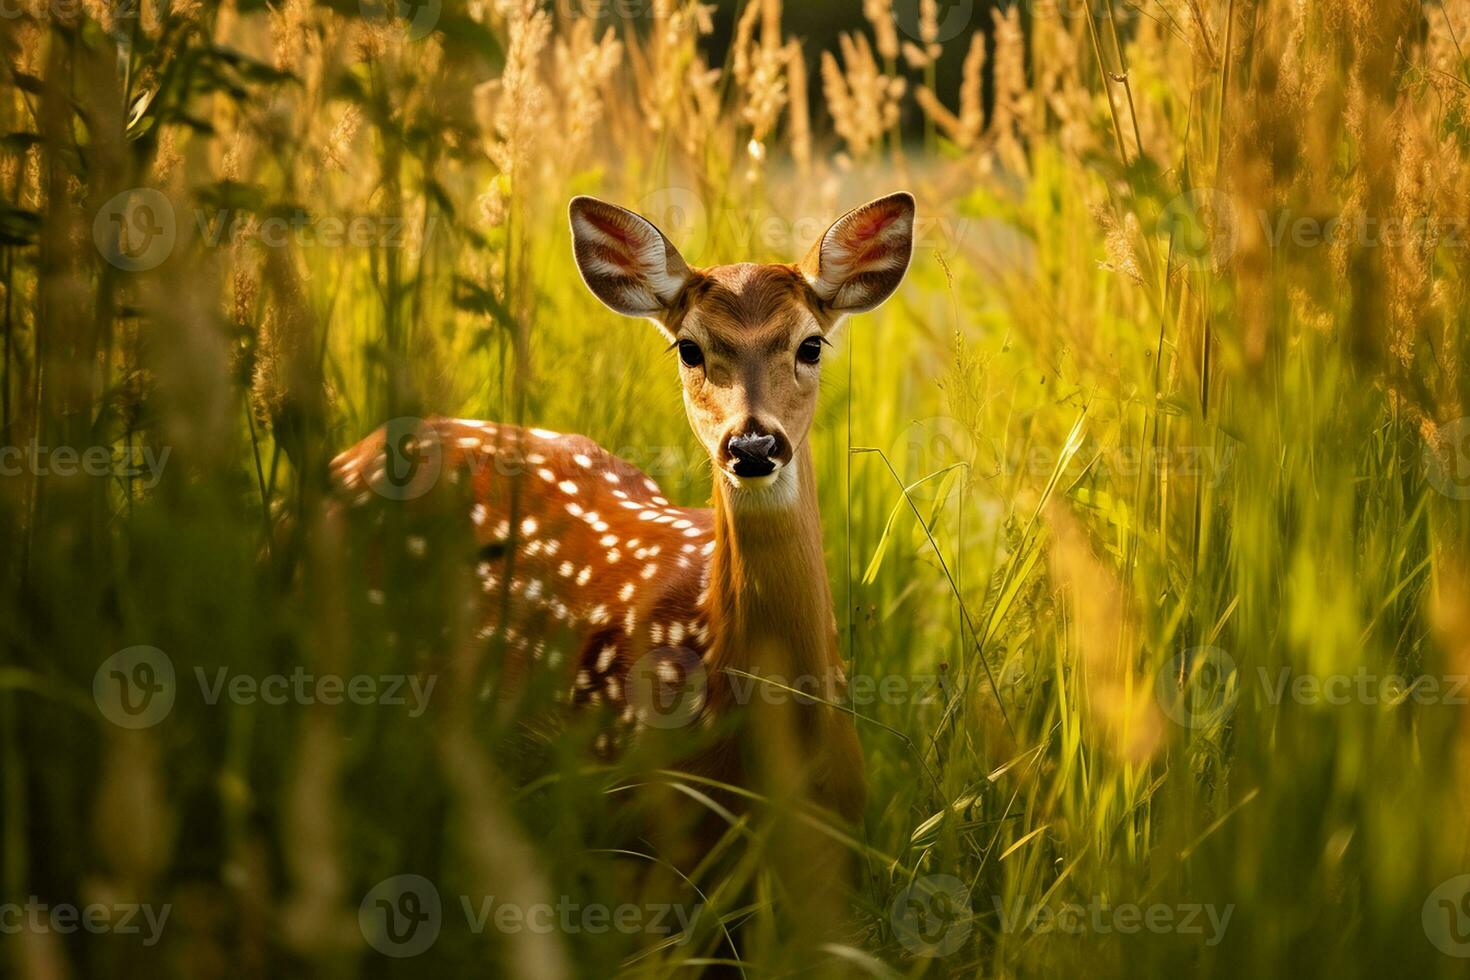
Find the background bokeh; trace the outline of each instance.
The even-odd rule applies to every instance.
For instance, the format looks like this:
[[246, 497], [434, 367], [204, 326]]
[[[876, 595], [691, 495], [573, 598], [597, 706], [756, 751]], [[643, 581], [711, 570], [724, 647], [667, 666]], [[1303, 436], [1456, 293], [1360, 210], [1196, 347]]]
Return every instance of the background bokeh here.
[[[866, 821], [853, 834], [814, 818], [863, 868], [842, 932], [819, 950], [832, 974], [870, 976], [1463, 977], [1470, 946], [1470, 379], [1465, 370], [1470, 251], [1470, 3], [1397, 0], [1131, 0], [690, 4], [672, 0], [477, 2], [7, 0], [0, 8], [0, 283], [4, 373], [0, 378], [0, 953], [13, 976], [682, 976], [717, 958], [748, 976], [780, 976], [809, 960], [808, 908], [769, 872], [759, 805], [699, 874], [680, 878], [651, 844], [661, 813], [634, 790], [655, 783], [696, 804], [705, 792], [647, 752], [599, 762], [592, 719], [563, 713], [552, 676], [501, 699], [495, 656], [472, 657], [452, 524], [431, 523], [420, 549], [373, 548], [334, 519], [326, 464], [384, 421], [444, 414], [583, 432], [650, 473], [679, 504], [708, 498], [708, 468], [682, 414], [671, 353], [648, 325], [614, 318], [583, 289], [571, 260], [566, 201], [587, 192], [643, 211], [697, 264], [795, 260], [843, 210], [898, 188], [919, 198], [918, 242], [909, 282], [883, 310], [852, 320], [827, 364], [814, 446], [833, 589], [871, 788]], [[300, 677], [365, 678], [360, 697], [327, 698]], [[408, 540], [409, 508], [371, 500], [392, 541]], [[596, 928], [582, 913], [627, 906], [627, 927]], [[527, 926], [535, 909], [556, 910], [556, 928]]]

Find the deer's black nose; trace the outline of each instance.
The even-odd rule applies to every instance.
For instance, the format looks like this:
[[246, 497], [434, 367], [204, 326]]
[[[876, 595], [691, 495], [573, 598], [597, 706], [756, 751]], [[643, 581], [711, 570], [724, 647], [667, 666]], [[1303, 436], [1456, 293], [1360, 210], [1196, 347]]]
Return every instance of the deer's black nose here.
[[734, 472], [739, 477], [757, 477], [766, 476], [775, 471], [776, 463], [771, 457], [777, 446], [777, 440], [774, 435], [762, 434], [746, 434], [730, 437], [727, 448], [734, 460]]

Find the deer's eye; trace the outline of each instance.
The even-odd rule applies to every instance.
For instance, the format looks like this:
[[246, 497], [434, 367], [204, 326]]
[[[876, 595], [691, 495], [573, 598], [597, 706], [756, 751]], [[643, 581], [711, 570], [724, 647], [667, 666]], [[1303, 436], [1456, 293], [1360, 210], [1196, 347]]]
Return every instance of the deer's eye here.
[[798, 359], [805, 364], [816, 364], [820, 362], [823, 340], [818, 337], [809, 337], [799, 345], [797, 353]]
[[689, 340], [681, 340], [678, 344], [679, 358], [684, 365], [691, 368], [698, 367], [704, 363], [704, 354], [697, 344]]

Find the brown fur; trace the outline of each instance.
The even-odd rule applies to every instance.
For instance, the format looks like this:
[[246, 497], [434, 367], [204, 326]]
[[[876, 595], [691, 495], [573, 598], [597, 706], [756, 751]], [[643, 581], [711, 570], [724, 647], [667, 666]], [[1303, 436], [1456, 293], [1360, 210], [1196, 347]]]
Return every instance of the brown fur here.
[[[821, 370], [800, 349], [832, 334], [845, 315], [874, 307], [895, 290], [910, 260], [913, 201], [896, 194], [851, 212], [832, 227], [800, 265], [732, 265], [692, 270], [658, 229], [633, 213], [582, 197], [571, 205], [575, 255], [588, 288], [618, 313], [653, 318], [670, 341], [697, 344], [701, 359], [679, 367], [686, 410], [715, 470], [711, 509], [673, 507], [645, 475], [584, 437], [473, 421], [434, 419], [424, 423], [415, 448], [436, 462], [437, 479], [465, 487], [483, 591], [481, 638], [507, 651], [507, 676], [538, 668], [562, 672], [572, 703], [609, 706], [616, 725], [597, 742], [606, 754], [646, 724], [668, 727], [649, 694], [650, 676], [688, 687], [702, 673], [687, 722], [727, 731], [726, 737], [685, 760], [688, 770], [789, 803], [814, 802], [856, 822], [865, 804], [862, 756], [851, 714], [842, 709], [846, 683], [835, 629], [808, 434], [815, 411]], [[342, 495], [355, 507], [401, 492], [388, 477], [392, 445], [382, 429], [333, 462], [333, 477]], [[781, 859], [797, 867], [828, 868], [841, 862], [809, 829], [789, 828], [772, 839]], [[759, 477], [737, 471], [729, 444], [734, 436], [759, 437], [773, 472]], [[761, 687], [762, 679], [801, 688], [810, 698]], [[811, 936], [827, 932], [813, 921]]]

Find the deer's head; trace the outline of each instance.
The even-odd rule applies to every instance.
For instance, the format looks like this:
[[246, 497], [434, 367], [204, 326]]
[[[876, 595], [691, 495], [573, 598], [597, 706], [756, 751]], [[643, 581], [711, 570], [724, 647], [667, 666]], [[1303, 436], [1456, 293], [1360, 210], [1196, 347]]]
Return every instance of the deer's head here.
[[584, 196], [571, 201], [570, 215], [577, 264], [588, 287], [606, 305], [622, 315], [652, 319], [677, 351], [685, 405], [692, 427], [709, 454], [714, 469], [734, 491], [732, 498], [776, 502], [795, 500], [797, 452], [805, 442], [815, 413], [823, 352], [845, 316], [876, 308], [897, 289], [910, 263], [915, 209], [912, 196], [902, 192], [872, 202], [843, 216], [825, 232], [800, 264], [738, 264], [699, 269], [691, 267], [653, 223], [630, 211]]

